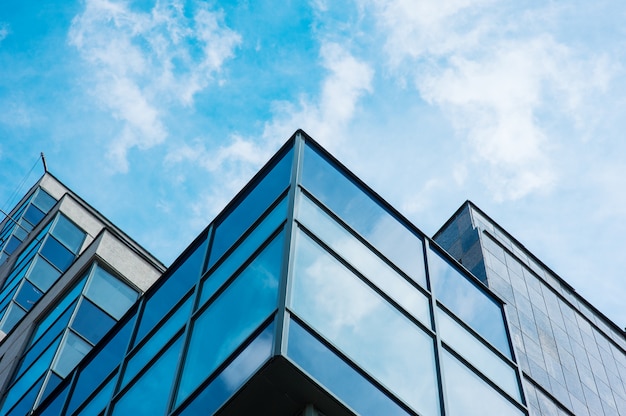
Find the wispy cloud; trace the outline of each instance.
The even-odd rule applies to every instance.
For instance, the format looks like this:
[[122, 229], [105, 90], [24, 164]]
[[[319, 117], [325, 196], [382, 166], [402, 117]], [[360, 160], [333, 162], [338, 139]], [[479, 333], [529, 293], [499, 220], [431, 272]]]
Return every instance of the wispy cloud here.
[[10, 32], [8, 24], [4, 22], [0, 22], [0, 43], [8, 36]]
[[225, 26], [221, 12], [212, 11], [203, 3], [194, 4], [191, 8], [178, 0], [159, 2], [148, 12], [135, 11], [125, 2], [109, 0], [88, 0], [82, 13], [74, 18], [69, 34], [69, 42], [76, 47], [92, 72], [86, 82], [92, 85], [91, 91], [99, 102], [121, 125], [120, 134], [110, 143], [108, 155], [116, 170], [124, 172], [128, 170], [127, 152], [132, 148], [147, 149], [163, 142], [168, 134], [164, 113], [173, 105], [191, 106], [196, 93], [208, 87], [226, 60], [233, 56], [234, 49], [240, 42], [239, 35]]

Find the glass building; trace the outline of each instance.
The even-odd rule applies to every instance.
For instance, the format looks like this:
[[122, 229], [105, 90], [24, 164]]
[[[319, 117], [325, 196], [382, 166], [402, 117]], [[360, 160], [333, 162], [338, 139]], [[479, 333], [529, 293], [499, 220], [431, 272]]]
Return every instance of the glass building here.
[[[507, 322], [503, 300], [302, 132], [298, 131], [152, 286], [106, 334], [81, 333], [80, 325], [67, 327], [61, 311], [45, 320], [59, 322], [60, 334], [77, 333], [81, 341], [101, 339], [71, 372], [61, 367], [62, 378], [36, 404], [33, 415], [237, 415], [248, 414], [295, 415], [500, 415], [527, 415], [529, 408], [522, 387], [523, 376]], [[98, 302], [90, 294], [88, 272], [85, 285], [75, 289], [67, 303]], [[8, 403], [5, 397], [3, 414], [25, 414], [17, 398]]]

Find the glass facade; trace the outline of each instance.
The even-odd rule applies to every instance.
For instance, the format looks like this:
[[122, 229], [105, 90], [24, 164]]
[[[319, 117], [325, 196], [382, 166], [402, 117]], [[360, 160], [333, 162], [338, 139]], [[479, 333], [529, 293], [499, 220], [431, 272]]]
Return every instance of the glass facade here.
[[[527, 415], [519, 374], [505, 324], [502, 302], [303, 133], [298, 132], [272, 159], [181, 256], [156, 285], [129, 310], [107, 335], [89, 323], [98, 318], [106, 328], [132, 303], [131, 296], [116, 297], [115, 305], [100, 305], [110, 291], [124, 292], [116, 282], [102, 278], [86, 284], [79, 299], [71, 300], [46, 321], [49, 327], [62, 327], [61, 321], [71, 319], [65, 309], [74, 307], [85, 319], [74, 319], [65, 333], [36, 333], [46, 344], [62, 346], [63, 352], [50, 353], [43, 345], [28, 357], [45, 357], [53, 363], [52, 371], [65, 380], [51, 380], [48, 373], [33, 371], [28, 381], [46, 396], [34, 414], [49, 415], [204, 415], [252, 405], [263, 414], [295, 414], [310, 403], [328, 415], [335, 409], [363, 415], [432, 415], [485, 414], [496, 408], [498, 415]], [[260, 402], [275, 393], [295, 407], [281, 413], [277, 401]], [[74, 370], [68, 371], [77, 357], [85, 354], [85, 345], [104, 337]], [[36, 394], [23, 389], [20, 397], [10, 398], [15, 410]]]

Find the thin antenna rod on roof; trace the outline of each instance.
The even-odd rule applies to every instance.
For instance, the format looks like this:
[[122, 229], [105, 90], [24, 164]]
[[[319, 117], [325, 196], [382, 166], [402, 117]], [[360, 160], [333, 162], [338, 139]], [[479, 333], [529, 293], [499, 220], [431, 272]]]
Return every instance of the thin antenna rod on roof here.
[[44, 173], [46, 173], [48, 172], [47, 167], [47, 165], [44, 153], [42, 151], [41, 153], [41, 157], [43, 165], [44, 171]]

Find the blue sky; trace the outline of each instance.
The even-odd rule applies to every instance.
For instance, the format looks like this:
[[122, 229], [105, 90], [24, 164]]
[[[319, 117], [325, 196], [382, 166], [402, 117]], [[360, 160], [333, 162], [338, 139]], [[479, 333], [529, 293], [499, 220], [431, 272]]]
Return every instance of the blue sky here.
[[[626, 326], [625, 282], [626, 189], [626, 67], [626, 4], [621, 0], [551, 2], [514, 0], [469, 0], [239, 1], [229, 1], [7, 0], [0, 2], [0, 205], [8, 207], [17, 182], [21, 181], [44, 151], [50, 171], [166, 263], [170, 263], [267, 159], [298, 128], [303, 128], [430, 236], [467, 198], [472, 200], [619, 325]], [[28, 186], [41, 174], [41, 166], [34, 167]]]

